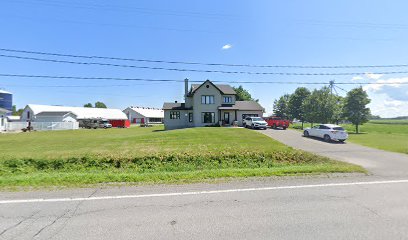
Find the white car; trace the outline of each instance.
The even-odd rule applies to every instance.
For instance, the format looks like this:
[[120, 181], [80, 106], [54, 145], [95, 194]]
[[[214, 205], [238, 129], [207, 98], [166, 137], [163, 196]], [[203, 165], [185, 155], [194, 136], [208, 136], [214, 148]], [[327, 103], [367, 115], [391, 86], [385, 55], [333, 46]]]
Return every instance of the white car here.
[[249, 127], [253, 129], [257, 129], [255, 128], [262, 129], [266, 129], [267, 127], [267, 122], [263, 119], [260, 117], [246, 117], [243, 121], [243, 126], [245, 127]]
[[333, 140], [341, 142], [343, 142], [348, 138], [348, 134], [344, 129], [343, 127], [337, 125], [331, 124], [320, 124], [322, 125], [317, 125], [312, 128], [306, 128], [304, 131], [304, 136], [307, 137], [315, 137], [322, 138], [327, 142], [329, 142]]

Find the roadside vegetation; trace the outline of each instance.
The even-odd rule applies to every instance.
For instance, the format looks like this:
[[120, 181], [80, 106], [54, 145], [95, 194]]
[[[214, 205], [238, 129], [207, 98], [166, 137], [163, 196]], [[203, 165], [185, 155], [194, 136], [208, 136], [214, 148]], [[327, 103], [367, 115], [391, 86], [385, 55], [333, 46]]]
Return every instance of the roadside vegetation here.
[[[355, 131], [355, 126], [351, 124], [339, 124], [346, 129], [349, 134], [349, 138], [348, 141], [362, 145], [388, 151], [403, 153], [408, 154], [408, 120], [373, 120], [360, 126], [360, 131], [357, 135]], [[301, 124], [299, 123], [297, 124], [293, 124], [291, 127], [301, 131]], [[312, 125], [308, 122], [304, 127], [309, 127]]]
[[0, 188], [31, 187], [62, 186], [82, 186], [90, 184], [124, 182], [164, 183], [191, 182], [216, 178], [308, 174], [339, 172], [365, 172], [361, 167], [331, 160], [305, 152], [292, 149], [262, 134], [245, 129], [223, 128], [198, 128], [168, 131], [164, 131], [162, 126], [148, 128], [133, 127], [129, 129], [108, 129], [47, 132], [37, 132], [14, 134], [0, 134], [1, 153], [0, 158]]

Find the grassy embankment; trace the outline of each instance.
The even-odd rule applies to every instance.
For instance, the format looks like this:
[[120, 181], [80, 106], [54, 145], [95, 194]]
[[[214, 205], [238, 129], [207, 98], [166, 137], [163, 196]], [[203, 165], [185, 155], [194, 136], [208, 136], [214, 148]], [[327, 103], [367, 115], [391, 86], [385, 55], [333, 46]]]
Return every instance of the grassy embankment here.
[[[355, 128], [352, 124], [347, 124], [341, 125], [349, 132], [349, 139], [348, 141], [366, 146], [384, 150], [389, 151], [403, 153], [408, 154], [408, 120], [374, 120], [360, 126], [360, 134], [355, 134]], [[310, 124], [305, 124], [304, 127], [310, 127]], [[293, 126], [300, 126], [297, 124]]]
[[109, 129], [21, 133], [17, 134], [0, 134], [0, 188], [59, 186], [81, 186], [98, 183], [127, 182], [145, 182], [149, 183], [170, 182], [190, 182], [216, 178], [306, 174], [311, 174], [337, 172], [363, 172], [364, 170], [357, 166], [331, 160], [311, 154], [295, 150], [254, 131], [243, 129], [221, 128], [199, 128], [170, 131], [162, 131], [162, 127], [143, 128], [133, 127], [129, 129]]

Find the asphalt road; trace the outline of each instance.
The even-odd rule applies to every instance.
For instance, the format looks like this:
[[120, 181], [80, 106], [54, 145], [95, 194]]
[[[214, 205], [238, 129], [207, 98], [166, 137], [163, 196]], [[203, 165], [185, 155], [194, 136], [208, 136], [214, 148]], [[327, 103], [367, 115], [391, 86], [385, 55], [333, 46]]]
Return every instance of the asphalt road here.
[[[367, 176], [362, 174], [346, 175], [329, 175], [314, 177], [305, 177], [261, 178], [246, 180], [236, 180], [229, 182], [180, 185], [169, 185], [75, 189], [52, 191], [7, 192], [0, 193], [0, 239], [406, 239], [408, 235], [408, 179], [406, 169], [407, 163], [404, 155], [395, 155], [350, 144], [329, 144], [311, 139], [303, 139], [297, 132], [268, 130], [263, 132], [283, 142], [322, 154], [335, 155], [338, 159], [361, 164], [368, 168], [373, 174]], [[353, 149], [355, 154], [348, 152]]]

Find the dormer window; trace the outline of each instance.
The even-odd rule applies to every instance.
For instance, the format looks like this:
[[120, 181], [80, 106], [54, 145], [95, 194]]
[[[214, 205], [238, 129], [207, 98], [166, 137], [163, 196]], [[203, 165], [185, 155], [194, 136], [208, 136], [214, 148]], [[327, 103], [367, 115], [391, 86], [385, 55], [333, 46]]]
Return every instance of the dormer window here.
[[232, 103], [232, 97], [230, 96], [224, 96], [223, 99], [223, 103]]

